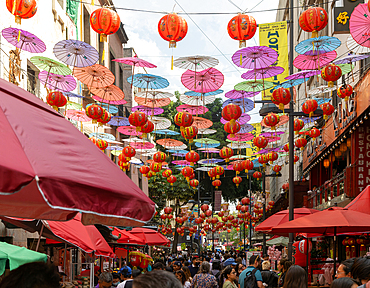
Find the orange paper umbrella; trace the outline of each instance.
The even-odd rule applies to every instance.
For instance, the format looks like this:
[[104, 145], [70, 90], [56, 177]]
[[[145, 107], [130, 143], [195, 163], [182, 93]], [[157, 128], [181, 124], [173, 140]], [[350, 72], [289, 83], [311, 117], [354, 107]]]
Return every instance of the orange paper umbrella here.
[[100, 98], [101, 102], [107, 103], [110, 104], [114, 104], [113, 102], [119, 101], [124, 99], [125, 95], [121, 89], [114, 85], [111, 85], [106, 87], [100, 88], [91, 87], [90, 90], [91, 93]]
[[166, 106], [170, 104], [171, 102], [170, 98], [152, 99], [146, 99], [146, 101], [145, 102], [145, 98], [137, 97], [135, 97], [135, 102], [136, 102], [140, 105], [153, 108]]
[[115, 80], [115, 77], [111, 71], [107, 68], [99, 64], [94, 64], [94, 65], [82, 68], [74, 67], [73, 74], [76, 78], [84, 84], [86, 84], [88, 87], [101, 88], [109, 86], [113, 84]]
[[169, 138], [168, 138], [166, 139], [160, 139], [156, 141], [157, 144], [168, 147], [175, 147], [180, 146], [184, 144], [183, 142], [173, 139]]
[[193, 117], [194, 121], [192, 125], [193, 126], [197, 127], [199, 129], [206, 129], [212, 126], [213, 124], [213, 122], [207, 119], [200, 117]]

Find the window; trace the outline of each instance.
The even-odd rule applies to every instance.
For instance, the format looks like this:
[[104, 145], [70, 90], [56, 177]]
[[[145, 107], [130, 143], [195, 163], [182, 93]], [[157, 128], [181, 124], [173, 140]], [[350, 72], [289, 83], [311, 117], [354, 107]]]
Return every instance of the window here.
[[84, 6], [83, 16], [83, 20], [84, 34], [83, 38], [86, 43], [90, 44], [91, 39], [90, 38], [90, 15]]
[[111, 52], [110, 53], [110, 70], [113, 74], [115, 77], [115, 85], [117, 85], [117, 80], [118, 82], [117, 78], [118, 78], [116, 74], [116, 62], [112, 60], [116, 59], [115, 58]]

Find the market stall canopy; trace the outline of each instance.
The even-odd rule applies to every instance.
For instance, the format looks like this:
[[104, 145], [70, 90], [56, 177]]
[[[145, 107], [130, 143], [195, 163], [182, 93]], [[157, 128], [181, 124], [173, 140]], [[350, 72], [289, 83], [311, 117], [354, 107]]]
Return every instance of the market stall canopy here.
[[0, 157], [0, 214], [6, 216], [35, 219], [65, 221], [73, 218], [78, 212], [82, 212], [82, 224], [87, 225], [96, 223], [110, 225], [141, 226], [151, 219], [155, 211], [155, 204], [103, 153], [86, 137], [82, 134], [68, 121], [53, 109], [30, 93], [0, 78], [0, 124], [2, 128], [0, 132], [0, 146], [3, 152]]
[[145, 241], [141, 238], [136, 236], [125, 230], [120, 229], [116, 227], [114, 227], [114, 229], [112, 232], [113, 235], [119, 237], [118, 241], [117, 239], [117, 243], [138, 244], [136, 245], [145, 245]]
[[132, 234], [144, 240], [146, 245], [153, 246], [155, 245], [160, 246], [165, 246], [169, 244], [170, 244], [170, 239], [169, 241], [166, 237], [154, 230], [146, 228], [133, 228], [130, 232], [130, 234]]
[[368, 214], [370, 214], [370, 208], [369, 210], [370, 204], [370, 186], [367, 186], [360, 194], [345, 207], [346, 209], [356, 211]]
[[266, 241], [266, 245], [269, 246], [274, 246], [272, 245], [279, 246], [283, 246], [287, 247], [288, 246], [289, 238], [287, 237], [279, 236], [281, 237], [272, 238]]

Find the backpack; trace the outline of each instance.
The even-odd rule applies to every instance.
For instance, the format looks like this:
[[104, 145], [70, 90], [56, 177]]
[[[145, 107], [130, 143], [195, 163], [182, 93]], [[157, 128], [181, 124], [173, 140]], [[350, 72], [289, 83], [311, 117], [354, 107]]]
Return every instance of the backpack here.
[[248, 271], [244, 280], [244, 288], [258, 288], [257, 282], [255, 274], [257, 270], [257, 268], [255, 268], [251, 271]]

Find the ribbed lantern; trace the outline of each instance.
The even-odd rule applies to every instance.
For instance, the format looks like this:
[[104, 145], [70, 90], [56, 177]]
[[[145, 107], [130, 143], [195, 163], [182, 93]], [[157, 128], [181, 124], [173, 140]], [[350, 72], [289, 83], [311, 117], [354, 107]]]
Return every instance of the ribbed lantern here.
[[238, 15], [233, 17], [229, 22], [227, 28], [229, 36], [233, 39], [239, 41], [239, 48], [247, 47], [246, 46], [246, 40], [248, 40], [252, 38], [255, 34], [257, 29], [257, 24], [255, 20], [252, 16], [246, 15], [247, 14], [238, 13]]

